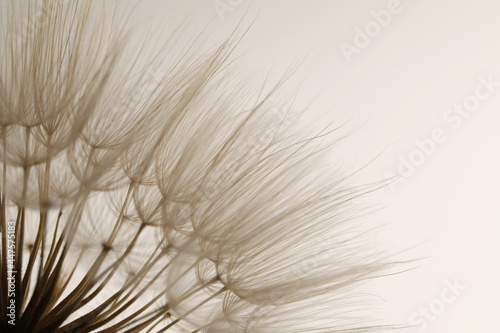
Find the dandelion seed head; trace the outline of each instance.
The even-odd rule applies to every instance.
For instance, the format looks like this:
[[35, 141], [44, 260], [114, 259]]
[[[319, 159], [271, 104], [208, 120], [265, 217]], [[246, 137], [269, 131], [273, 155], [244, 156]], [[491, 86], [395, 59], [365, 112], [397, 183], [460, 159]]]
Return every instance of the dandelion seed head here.
[[[326, 168], [336, 132], [330, 127], [313, 132], [301, 128], [293, 94], [280, 93], [283, 84], [293, 71], [274, 84], [252, 84], [235, 73], [234, 53], [239, 41], [238, 32], [216, 47], [189, 45], [176, 34], [162, 46], [148, 38], [136, 49], [126, 43], [132, 35], [127, 16], [120, 14], [118, 2], [106, 1], [8, 0], [0, 14], [0, 225], [1, 234], [0, 331], [9, 330], [6, 304], [15, 301], [15, 332], [236, 332], [255, 333], [356, 331], [381, 331], [361, 309], [366, 303], [355, 292], [358, 284], [383, 274], [391, 266], [373, 253], [357, 230], [356, 217], [361, 214], [355, 200], [371, 191], [374, 186], [353, 186], [351, 177], [340, 170]], [[8, 262], [8, 233], [15, 236], [16, 295], [8, 296], [5, 273]]]

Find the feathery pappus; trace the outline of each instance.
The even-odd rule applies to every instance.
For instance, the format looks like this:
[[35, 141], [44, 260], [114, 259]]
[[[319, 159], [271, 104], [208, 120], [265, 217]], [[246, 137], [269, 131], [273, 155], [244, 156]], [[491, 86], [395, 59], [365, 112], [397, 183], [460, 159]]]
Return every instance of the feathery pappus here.
[[[116, 11], [117, 1], [6, 0], [2, 5], [0, 40], [0, 160], [1, 175], [0, 228], [1, 232], [0, 331], [33, 333], [92, 332], [203, 332], [212, 333], [379, 332], [390, 328], [372, 322], [364, 297], [357, 297], [356, 288], [362, 281], [385, 274], [389, 264], [372, 254], [361, 233], [354, 232], [360, 210], [355, 200], [374, 189], [374, 185], [349, 186], [351, 175], [325, 164], [325, 153], [335, 144], [330, 126], [311, 135], [300, 130], [292, 110], [293, 98], [279, 98], [280, 88], [293, 71], [268, 89], [250, 86], [231, 75], [232, 55], [239, 40], [233, 36], [208, 52], [200, 52], [197, 42], [184, 46], [175, 35], [160, 48], [149, 39], [136, 49], [129, 47], [130, 31]], [[152, 81], [148, 69], [152, 64], [167, 69]], [[284, 110], [277, 120], [274, 109]]]

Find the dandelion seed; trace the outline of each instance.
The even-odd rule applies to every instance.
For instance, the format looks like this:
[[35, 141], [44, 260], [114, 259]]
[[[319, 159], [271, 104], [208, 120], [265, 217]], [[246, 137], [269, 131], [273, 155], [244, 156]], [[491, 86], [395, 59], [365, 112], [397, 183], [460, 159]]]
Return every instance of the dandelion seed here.
[[[125, 42], [129, 36], [111, 17], [115, 8], [105, 2], [41, 0], [41, 7], [33, 0], [8, 0], [1, 15], [0, 50], [0, 132], [1, 184], [0, 217], [1, 231], [0, 332], [58, 332], [245, 332], [249, 333], [379, 331], [385, 328], [371, 323], [353, 289], [361, 282], [382, 274], [389, 266], [349, 235], [357, 211], [350, 202], [372, 190], [374, 186], [348, 187], [346, 174], [318, 169], [330, 144], [321, 142], [332, 130], [328, 128], [309, 137], [293, 130], [290, 103], [279, 103], [277, 92], [288, 75], [267, 92], [233, 84], [228, 61], [237, 43], [233, 36], [207, 55], [190, 48], [171, 64], [154, 62], [169, 55], [167, 46], [156, 54], [145, 46], [131, 56]], [[158, 65], [170, 67], [144, 86], [144, 81]], [[277, 123], [274, 111], [287, 110]], [[23, 28], [23, 19], [31, 24]], [[8, 270], [14, 272], [8, 281]]]

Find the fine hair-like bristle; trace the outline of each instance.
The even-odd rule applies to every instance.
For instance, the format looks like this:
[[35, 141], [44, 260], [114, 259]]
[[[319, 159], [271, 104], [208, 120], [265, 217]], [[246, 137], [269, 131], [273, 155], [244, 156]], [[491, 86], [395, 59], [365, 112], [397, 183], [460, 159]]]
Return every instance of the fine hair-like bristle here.
[[[130, 33], [115, 15], [117, 3], [91, 1], [9, 0], [2, 5], [0, 43], [1, 232], [0, 331], [5, 332], [207, 332], [214, 333], [357, 332], [382, 331], [388, 328], [372, 322], [362, 297], [356, 296], [355, 288], [361, 282], [383, 274], [390, 265], [372, 253], [356, 230], [356, 218], [362, 214], [355, 200], [374, 189], [376, 185], [351, 186], [351, 176], [338, 168], [329, 168], [325, 157], [334, 143], [331, 126], [310, 135], [299, 130], [291, 102], [282, 102], [277, 92], [293, 71], [268, 89], [243, 84], [231, 74], [230, 58], [239, 39], [233, 36], [208, 53], [198, 53], [196, 42], [178, 53], [180, 46], [172, 39], [159, 51], [145, 43], [135, 52], [126, 46]], [[147, 71], [153, 63], [166, 70], [153, 83]]]

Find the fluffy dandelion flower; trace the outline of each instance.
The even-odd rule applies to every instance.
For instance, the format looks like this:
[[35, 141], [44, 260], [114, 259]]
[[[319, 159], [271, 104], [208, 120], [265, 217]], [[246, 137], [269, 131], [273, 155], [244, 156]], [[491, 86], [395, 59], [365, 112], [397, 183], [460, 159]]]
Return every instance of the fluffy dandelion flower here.
[[[328, 128], [309, 137], [296, 130], [290, 102], [281, 103], [275, 94], [288, 75], [270, 89], [254, 89], [231, 79], [229, 58], [236, 44], [233, 37], [208, 54], [198, 55], [193, 45], [180, 55], [171, 50], [181, 49], [174, 39], [160, 52], [149, 52], [146, 43], [137, 52], [129, 49], [125, 41], [130, 37], [114, 20], [114, 8], [105, 2], [41, 0], [8, 1], [2, 5], [0, 43], [0, 149], [1, 185], [0, 218], [1, 232], [0, 331], [5, 332], [222, 332], [359, 332], [383, 330], [366, 318], [354, 288], [364, 280], [380, 275], [387, 266], [371, 256], [360, 235], [352, 232], [359, 211], [353, 200], [372, 190], [373, 186], [348, 187], [349, 176], [337, 169], [319, 168], [331, 143], [323, 141], [333, 131]], [[154, 83], [148, 73], [148, 65], [161, 63], [169, 68]], [[271, 111], [278, 107], [286, 112], [278, 119]]]

